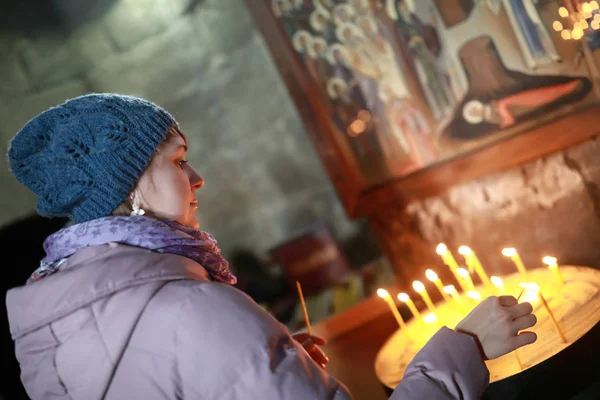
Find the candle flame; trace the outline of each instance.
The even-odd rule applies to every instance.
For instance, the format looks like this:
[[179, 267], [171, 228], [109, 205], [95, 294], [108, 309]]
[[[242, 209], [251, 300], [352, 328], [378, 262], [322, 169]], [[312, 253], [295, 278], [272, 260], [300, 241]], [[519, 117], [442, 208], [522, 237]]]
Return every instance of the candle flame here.
[[472, 254], [472, 250], [467, 246], [460, 246], [458, 250], [459, 253], [464, 256], [468, 256], [468, 255]]
[[562, 23], [558, 21], [554, 21], [552, 27], [553, 25], [553, 29], [558, 32], [562, 31], [563, 27]]
[[384, 289], [381, 288], [377, 290], [377, 295], [382, 298], [387, 298], [389, 295], [388, 291]]
[[526, 290], [533, 291], [539, 291], [540, 289], [540, 287], [535, 283], [532, 282], [528, 283], [521, 283], [518, 285], [522, 288]]
[[549, 256], [544, 256], [542, 260], [543, 263], [549, 265], [553, 265], [557, 263], [557, 258]]
[[397, 296], [400, 301], [406, 303], [411, 300], [408, 294], [404, 293], [399, 293], [398, 296]]
[[502, 288], [503, 284], [503, 282], [501, 278], [496, 276], [492, 276], [491, 278], [490, 276], [490, 280], [492, 284], [499, 288]]
[[446, 245], [442, 243], [439, 243], [436, 249], [437, 254], [440, 255], [444, 255], [448, 250]]
[[427, 323], [433, 323], [438, 321], [438, 318], [436, 314], [434, 313], [430, 313], [423, 317], [423, 321]]
[[528, 302], [532, 303], [539, 300], [538, 294], [540, 290], [540, 287], [535, 283], [522, 283], [518, 285], [524, 289], [524, 293], [521, 299], [524, 302]]
[[502, 250], [502, 254], [507, 257], [513, 257], [517, 255], [517, 252], [515, 248], [505, 248]]
[[564, 18], [568, 17], [569, 15], [569, 14], [568, 10], [564, 7], [560, 7], [558, 11], [560, 16]]
[[469, 297], [477, 301], [480, 301], [481, 299], [481, 295], [479, 292], [475, 291], [469, 291], [465, 294]]
[[464, 268], [458, 268], [456, 271], [461, 277], [466, 278], [469, 276], [469, 272]]
[[424, 290], [425, 292], [425, 287], [423, 283], [419, 281], [415, 281], [413, 282], [413, 286], [414, 290], [418, 293], [422, 293]]
[[445, 293], [450, 294], [457, 292], [456, 291], [454, 285], [447, 285], [449, 286], [445, 286], [443, 290], [444, 290]]
[[438, 280], [438, 276], [433, 270], [429, 269], [427, 269], [425, 274], [428, 280], [429, 280], [432, 282], [434, 282]]

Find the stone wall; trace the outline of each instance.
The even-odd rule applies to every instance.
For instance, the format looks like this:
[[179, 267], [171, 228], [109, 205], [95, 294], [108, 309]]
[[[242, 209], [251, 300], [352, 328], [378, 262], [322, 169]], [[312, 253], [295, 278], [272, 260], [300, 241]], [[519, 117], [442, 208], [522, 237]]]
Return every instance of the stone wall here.
[[[84, 93], [109, 91], [141, 96], [162, 105], [175, 115], [191, 142], [189, 160], [205, 177], [207, 184], [199, 193], [200, 211], [203, 227], [215, 234], [226, 256], [233, 247], [244, 246], [263, 251], [317, 220], [327, 220], [342, 241], [365, 231], [359, 223], [348, 220], [305, 132], [301, 120], [243, 1], [235, 0], [97, 0], [85, 2], [74, 0], [53, 0], [42, 7], [32, 0], [14, 0], [7, 10], [0, 7], [0, 108], [0, 162], [5, 166], [8, 141], [29, 119], [50, 106]], [[35, 207], [35, 197], [15, 180], [6, 167], [0, 169], [0, 226], [32, 212]]]
[[453, 188], [447, 194], [412, 205], [408, 211], [417, 221], [424, 238], [431, 243], [446, 242], [456, 248], [461, 244], [468, 244], [485, 260], [490, 272], [500, 271], [511, 266], [511, 262], [498, 255], [503, 247], [516, 247], [527, 265], [539, 267], [542, 254], [557, 256], [562, 263], [600, 267], [600, 163], [598, 159], [600, 148], [600, 139], [594, 139], [583, 144], [503, 173], [486, 177], [468, 184]]
[[446, 243], [460, 263], [463, 259], [456, 251], [460, 245], [468, 245], [476, 252], [489, 275], [501, 275], [516, 271], [513, 263], [500, 254], [503, 247], [516, 247], [528, 269], [541, 266], [541, 258], [545, 255], [555, 256], [564, 265], [582, 265], [600, 268], [600, 163], [597, 158], [600, 153], [600, 139], [596, 138], [516, 168], [457, 186], [443, 194], [413, 203], [406, 207], [389, 208], [370, 218], [371, 225], [397, 273], [399, 286], [408, 287], [413, 279], [423, 279], [423, 271], [431, 266], [442, 273], [442, 278], [450, 278], [450, 274], [434, 251], [439, 242]]

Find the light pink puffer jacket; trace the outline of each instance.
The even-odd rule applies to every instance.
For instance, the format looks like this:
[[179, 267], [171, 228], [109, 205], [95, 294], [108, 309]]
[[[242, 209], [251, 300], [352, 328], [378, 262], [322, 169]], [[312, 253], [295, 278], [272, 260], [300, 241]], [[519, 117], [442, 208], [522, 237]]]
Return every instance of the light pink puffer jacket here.
[[[97, 399], [245, 399], [351, 399], [347, 389], [313, 362], [301, 346], [292, 339], [288, 330], [243, 293], [229, 286], [209, 281], [206, 271], [198, 264], [186, 258], [123, 245], [109, 244], [82, 249], [68, 259], [59, 272], [30, 285], [10, 290], [6, 296], [11, 332], [16, 342], [16, 354], [21, 366], [23, 384], [32, 399], [55, 399], [92, 400]], [[481, 395], [487, 381], [474, 341], [467, 336], [447, 330], [439, 332], [438, 349], [427, 354], [427, 346], [411, 365], [404, 380], [391, 398], [397, 399], [434, 399], [455, 398], [474, 399]], [[464, 362], [464, 357], [473, 357], [473, 361]], [[448, 367], [458, 372], [448, 373]]]

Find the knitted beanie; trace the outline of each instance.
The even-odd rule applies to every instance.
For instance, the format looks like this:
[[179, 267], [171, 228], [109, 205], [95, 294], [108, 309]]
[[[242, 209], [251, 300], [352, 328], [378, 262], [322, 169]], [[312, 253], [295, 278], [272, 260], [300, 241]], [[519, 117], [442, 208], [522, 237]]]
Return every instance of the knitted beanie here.
[[78, 223], [110, 215], [127, 197], [134, 187], [170, 128], [178, 125], [173, 117], [157, 105], [135, 97], [113, 94], [91, 94], [69, 100], [62, 104], [47, 110], [30, 120], [12, 140], [8, 155], [11, 170], [17, 180], [38, 195], [37, 212], [43, 216], [67, 216]]

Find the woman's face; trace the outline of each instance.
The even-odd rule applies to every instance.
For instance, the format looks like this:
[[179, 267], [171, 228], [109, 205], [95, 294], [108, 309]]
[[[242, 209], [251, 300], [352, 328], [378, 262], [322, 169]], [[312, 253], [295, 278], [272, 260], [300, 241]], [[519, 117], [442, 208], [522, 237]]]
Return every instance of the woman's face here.
[[134, 195], [139, 205], [149, 215], [159, 219], [176, 220], [182, 224], [195, 229], [199, 229], [199, 221], [195, 213], [198, 208], [198, 202], [195, 195], [195, 191], [202, 187], [205, 181], [192, 166], [188, 164], [186, 158], [187, 146], [183, 136], [177, 135], [168, 140], [162, 145], [138, 183]]

